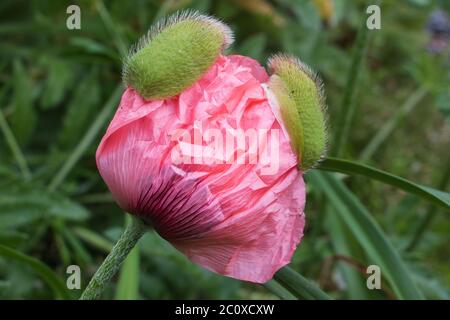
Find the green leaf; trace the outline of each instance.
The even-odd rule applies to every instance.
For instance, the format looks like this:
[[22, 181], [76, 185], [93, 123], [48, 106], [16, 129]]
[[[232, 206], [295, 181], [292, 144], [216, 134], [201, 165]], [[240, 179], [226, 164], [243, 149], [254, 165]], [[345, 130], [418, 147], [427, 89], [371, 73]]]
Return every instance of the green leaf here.
[[260, 33], [252, 36], [243, 41], [241, 45], [240, 44], [239, 53], [242, 55], [252, 57], [252, 58], [257, 60], [262, 61], [263, 57], [263, 53], [266, 46], [267, 40], [267, 36], [264, 34]]
[[71, 264], [71, 254], [65, 240], [59, 231], [57, 231], [52, 234], [54, 234], [54, 238], [55, 244], [59, 254], [59, 256], [63, 265], [67, 265], [66, 266]]
[[[418, 219], [415, 227], [412, 233], [412, 236], [409, 242], [405, 248], [406, 251], [412, 251], [420, 243], [425, 232], [431, 224], [435, 217], [438, 211], [436, 206], [429, 206], [425, 214]], [[445, 169], [440, 169], [441, 176], [439, 177], [439, 181], [437, 185], [438, 189], [445, 189], [450, 181], [450, 162], [448, 162]]]
[[291, 10], [292, 10], [299, 20], [304, 28], [312, 30], [319, 30], [321, 21], [313, 2], [306, 0], [297, 0], [299, 1], [294, 1], [290, 3]]
[[344, 183], [338, 179], [333, 174], [314, 171], [307, 176], [313, 183], [321, 189], [328, 198], [342, 221], [346, 224], [367, 254], [370, 264], [375, 264], [380, 266], [382, 274], [388, 281], [400, 299], [422, 299], [423, 297], [413, 280], [404, 262], [385, 234], [374, 219], [363, 205], [350, 190], [346, 187]]
[[15, 246], [19, 244], [23, 244], [25, 241], [29, 239], [29, 236], [25, 233], [18, 232], [13, 230], [2, 230], [0, 234], [0, 243], [5, 244], [3, 245]]
[[28, 76], [22, 64], [19, 60], [15, 60], [13, 66], [13, 113], [11, 114], [10, 121], [11, 128], [16, 138], [20, 145], [26, 144], [31, 137], [37, 122], [37, 116], [33, 106], [33, 103], [31, 85]]
[[73, 231], [80, 239], [94, 247], [107, 253], [109, 253], [114, 245], [110, 241], [94, 232], [88, 229], [81, 227], [76, 227]]
[[66, 114], [63, 121], [63, 128], [61, 129], [58, 141], [59, 145], [65, 150], [72, 148], [79, 140], [80, 135], [85, 131], [95, 115], [97, 113], [101, 98], [100, 85], [98, 76], [98, 72], [94, 69], [91, 73], [82, 79], [76, 90], [72, 99], [68, 105]]
[[70, 245], [75, 254], [75, 261], [80, 265], [85, 265], [89, 263], [92, 263], [92, 258], [89, 253], [84, 246], [80, 239], [79, 240], [71, 230], [65, 227], [60, 231], [62, 232], [64, 237], [67, 241], [69, 245]]
[[0, 256], [10, 259], [14, 260], [30, 267], [41, 276], [42, 279], [50, 286], [54, 293], [56, 298], [69, 299], [71, 298], [68, 292], [64, 283], [47, 265], [36, 259], [32, 257], [26, 255], [12, 248], [2, 245], [0, 245]]
[[121, 268], [115, 298], [117, 300], [137, 300], [139, 297], [139, 281], [140, 269], [139, 271], [140, 257], [139, 246], [135, 246], [130, 253], [124, 262]]
[[434, 278], [427, 277], [417, 272], [413, 274], [414, 279], [421, 290], [428, 299], [433, 299], [450, 300], [450, 294], [447, 289], [445, 283]]
[[264, 287], [273, 294], [283, 300], [297, 300], [297, 298], [290, 292], [279, 283], [273, 279], [263, 284]]
[[41, 104], [44, 109], [48, 109], [56, 106], [63, 99], [66, 92], [72, 82], [73, 78], [73, 73], [71, 68], [67, 61], [62, 60], [49, 56], [44, 56], [42, 60], [42, 64], [47, 70], [47, 79], [41, 98]]
[[299, 298], [310, 300], [330, 300], [331, 298], [324, 292], [314, 283], [304, 277], [292, 269], [288, 267], [283, 267], [275, 274], [274, 278], [287, 288], [288, 288]]
[[[348, 229], [337, 216], [333, 213], [331, 206], [328, 205], [326, 209], [326, 221], [334, 251], [337, 254], [351, 257], [355, 257], [355, 248], [354, 238], [348, 231]], [[338, 261], [337, 265], [346, 282], [347, 293], [349, 299], [361, 299], [363, 300], [368, 299], [368, 290], [365, 284], [365, 281], [360, 273], [353, 267]]]
[[5, 188], [1, 190], [0, 197], [0, 229], [16, 227], [36, 221], [43, 218], [56, 217], [74, 221], [80, 221], [85, 219], [89, 216], [88, 212], [85, 208], [65, 197], [58, 194], [51, 194], [35, 186], [10, 188], [10, 190]]
[[72, 151], [60, 169], [55, 175], [49, 185], [48, 190], [52, 191], [56, 190], [86, 151], [91, 146], [92, 142], [96, 139], [99, 132], [106, 122], [110, 117], [120, 98], [123, 88], [120, 83], [113, 92], [101, 111], [93, 121], [83, 137]]
[[363, 175], [399, 188], [409, 193], [414, 194], [428, 201], [430, 201], [447, 209], [450, 209], [450, 194], [448, 193], [415, 183], [408, 180], [369, 166], [346, 160], [335, 158], [326, 158], [321, 162], [317, 168], [322, 170], [338, 172], [354, 175]]
[[403, 105], [396, 109], [396, 110], [392, 115], [376, 133], [371, 140], [367, 143], [360, 156], [360, 161], [365, 161], [371, 158], [382, 144], [389, 138], [394, 130], [398, 127], [402, 120], [410, 114], [420, 103], [427, 94], [427, 90], [423, 87], [410, 94], [408, 98]]
[[96, 8], [103, 23], [108, 32], [110, 37], [115, 44], [121, 56], [125, 57], [127, 53], [127, 45], [125, 39], [122, 34], [122, 30], [120, 28], [120, 24], [115, 23], [108, 10], [105, 6], [103, 1], [96, 1]]
[[[12, 130], [11, 129], [6, 120], [2, 110], [0, 108], [0, 129], [19, 167], [25, 180], [31, 180], [31, 174], [25, 157]], [[6, 90], [6, 85], [0, 92], [0, 102], [4, 102], [2, 100], [4, 94]]]
[[120, 55], [115, 51], [105, 46], [101, 43], [95, 40], [89, 38], [83, 37], [77, 37], [73, 36], [69, 38], [69, 43], [73, 46], [89, 54], [96, 55], [103, 55], [113, 59], [114, 60], [120, 60]]
[[442, 92], [438, 93], [436, 99], [435, 98], [435, 103], [438, 109], [442, 114], [448, 123], [450, 123], [450, 95], [448, 91], [449, 90], [442, 90]]

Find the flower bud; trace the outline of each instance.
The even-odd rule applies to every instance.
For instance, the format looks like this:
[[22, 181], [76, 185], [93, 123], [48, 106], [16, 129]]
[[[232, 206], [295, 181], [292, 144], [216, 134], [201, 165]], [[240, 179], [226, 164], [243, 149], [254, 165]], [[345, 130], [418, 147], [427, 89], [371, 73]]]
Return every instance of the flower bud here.
[[220, 53], [231, 41], [231, 31], [217, 20], [194, 13], [176, 15], [150, 34], [125, 63], [124, 80], [128, 86], [123, 95], [119, 107], [96, 152], [97, 166], [102, 177], [121, 208], [153, 226], [156, 231], [192, 261], [211, 271], [238, 279], [260, 283], [268, 281], [278, 269], [289, 263], [293, 254], [303, 235], [305, 195], [303, 170], [311, 167], [320, 157], [325, 145], [325, 131], [320, 84], [304, 66], [296, 60], [285, 56], [275, 56], [269, 63], [273, 74], [270, 78], [264, 68], [254, 59], [235, 55], [225, 56]]
[[288, 263], [303, 234], [304, 220], [305, 188], [301, 172], [298, 168], [298, 158], [291, 146], [280, 119], [276, 115], [278, 106], [270, 102], [266, 94], [267, 73], [255, 60], [240, 56], [221, 56], [201, 79], [175, 97], [161, 100], [145, 100], [132, 88], [128, 88], [123, 95], [120, 105], [97, 150], [96, 156], [98, 169], [116, 200], [122, 208], [153, 226], [158, 233], [194, 262], [214, 272], [243, 280], [261, 283], [269, 280], [277, 270]]
[[216, 19], [190, 11], [185, 11], [174, 15], [152, 27], [147, 35], [141, 39], [125, 61], [123, 72], [123, 79], [126, 85], [132, 87], [145, 99], [161, 99], [170, 97], [180, 93], [198, 80], [211, 67], [222, 51], [232, 43], [233, 37], [231, 30], [225, 25]]
[[326, 143], [326, 128], [324, 114], [324, 96], [322, 90], [322, 84], [319, 78], [305, 65], [295, 58], [287, 55], [278, 54], [269, 59], [268, 65], [272, 75], [270, 79], [269, 86], [274, 93], [280, 105], [280, 109], [284, 124], [288, 130], [292, 146], [297, 153], [300, 159], [300, 169], [306, 170], [314, 166], [323, 155], [325, 151]]

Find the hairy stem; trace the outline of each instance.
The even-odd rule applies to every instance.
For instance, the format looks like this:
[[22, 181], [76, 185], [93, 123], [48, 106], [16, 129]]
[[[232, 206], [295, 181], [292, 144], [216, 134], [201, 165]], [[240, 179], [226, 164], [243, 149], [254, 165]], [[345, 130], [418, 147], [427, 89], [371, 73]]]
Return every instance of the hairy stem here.
[[105, 286], [118, 271], [122, 263], [133, 248], [145, 232], [146, 228], [142, 220], [133, 217], [132, 222], [127, 227], [102, 264], [96, 272], [83, 293], [80, 298], [80, 300], [94, 300], [99, 298], [104, 290]]

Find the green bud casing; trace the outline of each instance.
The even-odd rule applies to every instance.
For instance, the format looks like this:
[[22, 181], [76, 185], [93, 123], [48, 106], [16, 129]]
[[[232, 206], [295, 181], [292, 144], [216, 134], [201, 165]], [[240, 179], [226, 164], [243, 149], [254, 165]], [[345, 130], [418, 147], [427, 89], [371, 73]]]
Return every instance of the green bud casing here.
[[269, 87], [275, 95], [278, 101], [282, 118], [285, 126], [290, 136], [292, 148], [298, 153], [300, 160], [300, 169], [306, 170], [314, 166], [321, 158], [325, 152], [326, 144], [325, 104], [323, 93], [323, 86], [319, 78], [305, 65], [296, 58], [288, 55], [278, 54], [269, 59], [268, 65], [272, 75], [269, 83]]
[[185, 11], [174, 15], [152, 27], [147, 35], [141, 39], [125, 60], [123, 71], [123, 80], [127, 86], [132, 86], [144, 99], [162, 99], [177, 95], [197, 81], [213, 64], [222, 51], [232, 43], [233, 37], [231, 30], [223, 23], [211, 17], [205, 16], [193, 11]]

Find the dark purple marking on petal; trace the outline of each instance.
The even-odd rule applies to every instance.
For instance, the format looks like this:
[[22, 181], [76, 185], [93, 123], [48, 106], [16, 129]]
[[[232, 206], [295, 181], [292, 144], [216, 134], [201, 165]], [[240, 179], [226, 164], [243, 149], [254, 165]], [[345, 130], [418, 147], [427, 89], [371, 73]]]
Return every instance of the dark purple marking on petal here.
[[158, 177], [152, 176], [152, 181], [142, 183], [143, 187], [131, 212], [153, 226], [158, 233], [163, 237], [169, 240], [183, 240], [199, 238], [203, 234], [208, 231], [214, 226], [223, 220], [222, 210], [218, 202], [209, 191], [208, 187], [203, 183], [201, 179], [188, 179], [166, 169], [161, 171]]

